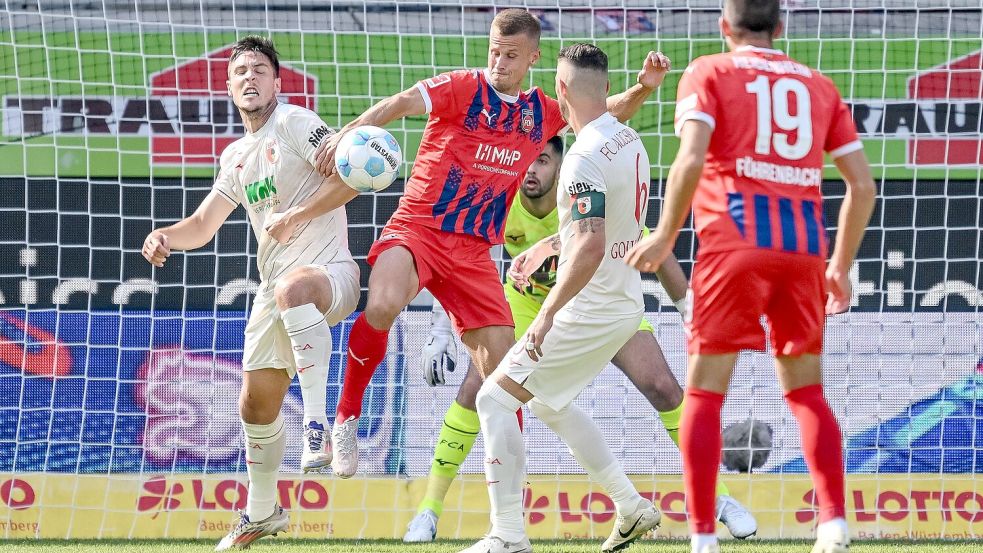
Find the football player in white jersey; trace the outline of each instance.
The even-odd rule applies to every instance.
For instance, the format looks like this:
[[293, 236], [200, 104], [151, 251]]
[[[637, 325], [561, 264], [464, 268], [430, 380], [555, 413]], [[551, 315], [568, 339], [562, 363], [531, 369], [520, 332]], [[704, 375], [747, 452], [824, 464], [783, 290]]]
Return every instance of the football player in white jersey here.
[[305, 413], [304, 445], [301, 463], [304, 470], [319, 470], [332, 461], [332, 450], [326, 438], [326, 383], [332, 344], [331, 328], [355, 310], [360, 294], [359, 269], [349, 253], [345, 207], [338, 208], [358, 193], [340, 183], [338, 175], [325, 179], [312, 166], [318, 144], [333, 133], [312, 110], [278, 102], [280, 87], [278, 55], [270, 39], [249, 35], [234, 44], [228, 67], [228, 91], [241, 115], [247, 134], [226, 148], [221, 157], [220, 172], [209, 195], [192, 215], [173, 225], [152, 231], [145, 240], [143, 255], [151, 263], [161, 268], [172, 250], [190, 250], [206, 245], [237, 206], [243, 204], [258, 242], [258, 263], [261, 280], [245, 331], [242, 386], [239, 409], [246, 438], [246, 458], [249, 486], [246, 508], [236, 525], [215, 549], [244, 548], [257, 539], [288, 529], [288, 516], [277, 503], [276, 477], [284, 454], [286, 435], [280, 407], [295, 373], [300, 381]]
[[525, 479], [525, 449], [514, 413], [524, 403], [564, 440], [591, 478], [600, 484], [615, 503], [618, 517], [611, 535], [602, 546], [602, 552], [618, 551], [660, 524], [661, 514], [648, 500], [641, 497], [611, 452], [593, 419], [572, 402], [638, 329], [644, 310], [640, 274], [623, 263], [622, 256], [642, 235], [648, 198], [649, 160], [638, 134], [608, 113], [605, 102], [608, 87], [607, 56], [591, 44], [574, 44], [560, 50], [555, 88], [563, 116], [578, 137], [561, 164], [558, 197], [560, 249], [556, 283], [526, 333], [478, 391], [476, 404], [485, 446], [485, 471], [490, 499], [492, 524], [489, 534], [465, 553], [526, 553], [532, 550], [524, 528], [522, 489]]

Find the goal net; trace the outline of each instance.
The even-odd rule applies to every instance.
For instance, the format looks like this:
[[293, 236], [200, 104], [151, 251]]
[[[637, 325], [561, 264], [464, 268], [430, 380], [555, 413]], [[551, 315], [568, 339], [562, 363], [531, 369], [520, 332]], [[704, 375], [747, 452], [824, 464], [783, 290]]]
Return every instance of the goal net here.
[[[678, 145], [671, 131], [677, 78], [692, 58], [724, 49], [717, 31], [720, 0], [599, 1], [589, 6], [572, 0], [383, 2], [165, 0], [158, 2], [55, 0], [6, 2], [0, 10], [0, 537], [220, 537], [245, 501], [245, 466], [237, 411], [243, 331], [257, 281], [255, 242], [242, 210], [237, 210], [211, 243], [196, 251], [173, 254], [163, 269], [153, 269], [139, 254], [146, 233], [190, 214], [210, 189], [220, 151], [244, 132], [224, 86], [229, 46], [238, 38], [254, 32], [273, 37], [282, 59], [283, 101], [313, 108], [332, 128], [340, 128], [376, 101], [445, 70], [485, 66], [489, 22], [500, 7], [528, 7], [543, 24], [542, 56], [529, 81], [552, 94], [556, 53], [565, 43], [594, 41], [610, 56], [612, 92], [629, 87], [648, 50], [664, 51], [675, 69], [630, 123], [642, 135], [654, 167], [649, 226], [660, 212], [661, 187]], [[849, 522], [859, 536], [977, 536], [983, 513], [983, 318], [983, 172], [983, 25], [979, 0], [786, 0], [783, 5], [786, 35], [776, 46], [833, 78], [853, 112], [878, 183], [879, 203], [851, 275], [855, 293], [851, 313], [829, 318], [824, 362], [826, 395], [844, 430]], [[399, 537], [423, 493], [435, 436], [465, 370], [454, 372], [448, 385], [430, 389], [421, 378], [420, 349], [430, 329], [430, 298], [424, 293], [398, 318], [387, 358], [371, 382], [360, 427], [361, 473], [353, 481], [298, 473], [302, 408], [298, 388], [291, 389], [284, 407], [290, 438], [278, 499], [292, 514], [291, 534], [308, 537]], [[725, 426], [752, 420], [771, 428], [766, 440], [755, 441], [757, 466], [750, 474], [722, 467], [722, 480], [759, 519], [759, 537], [810, 536], [817, 517], [794, 422], [785, 406], [768, 355], [745, 352], [739, 362], [723, 417]], [[576, 400], [594, 417], [635, 483], [667, 513], [663, 536], [686, 534], [679, 456], [652, 407], [613, 366]], [[527, 522], [532, 537], [600, 536], [608, 532], [614, 504], [583, 473], [564, 445], [529, 415], [525, 433], [528, 456]], [[488, 524], [480, 439], [449, 494], [440, 536], [480, 536]], [[366, 252], [402, 194], [402, 179], [384, 193], [361, 195], [348, 206], [350, 245], [367, 280]], [[685, 382], [685, 341], [678, 316], [656, 281], [645, 277], [646, 313], [678, 381]], [[327, 405], [337, 404], [351, 319], [335, 328]], [[410, 117], [389, 126], [406, 152], [405, 177], [417, 151], [426, 119]], [[827, 221], [834, 227], [844, 187], [830, 166], [823, 186]], [[675, 251], [688, 274], [696, 244], [691, 229], [684, 229]], [[747, 436], [728, 443], [734, 457], [747, 456]]]

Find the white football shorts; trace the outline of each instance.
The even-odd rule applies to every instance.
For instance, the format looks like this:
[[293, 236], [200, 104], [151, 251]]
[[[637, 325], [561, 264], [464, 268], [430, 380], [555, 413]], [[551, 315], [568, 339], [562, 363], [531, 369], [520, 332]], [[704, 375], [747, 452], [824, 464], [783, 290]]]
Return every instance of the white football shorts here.
[[[272, 368], [285, 369], [292, 380], [296, 372], [296, 368], [291, 345], [275, 301], [273, 287], [262, 286], [254, 299], [251, 312], [245, 330], [243, 361], [242, 365], [244, 371]], [[326, 322], [331, 326], [338, 324], [354, 311], [357, 306], [360, 295], [360, 271], [356, 262], [348, 260], [341, 262], [309, 266], [322, 270], [327, 277], [331, 287], [332, 304], [324, 314]]]
[[552, 327], [547, 333], [541, 348], [543, 353], [538, 361], [533, 361], [525, 351], [525, 337], [520, 337], [519, 341], [509, 352], [497, 369], [524, 387], [538, 399], [554, 410], [559, 411], [576, 398], [598, 375], [624, 345], [639, 329], [642, 314], [621, 319], [609, 319], [577, 313], [564, 309], [557, 314]]

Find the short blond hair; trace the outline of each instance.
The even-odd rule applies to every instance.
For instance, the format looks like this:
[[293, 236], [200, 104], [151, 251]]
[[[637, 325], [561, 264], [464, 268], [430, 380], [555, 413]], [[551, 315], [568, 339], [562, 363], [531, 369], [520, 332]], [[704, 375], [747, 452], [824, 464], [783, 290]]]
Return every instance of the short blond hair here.
[[513, 8], [500, 11], [493, 20], [492, 24], [492, 28], [497, 30], [504, 36], [512, 36], [520, 34], [524, 34], [535, 40], [538, 44], [541, 33], [541, 27], [538, 19], [526, 10]]

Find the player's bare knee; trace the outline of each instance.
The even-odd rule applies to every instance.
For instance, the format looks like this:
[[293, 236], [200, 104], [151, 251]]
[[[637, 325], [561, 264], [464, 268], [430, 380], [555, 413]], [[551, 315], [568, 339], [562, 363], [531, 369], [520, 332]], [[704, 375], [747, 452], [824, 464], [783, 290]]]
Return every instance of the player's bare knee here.
[[248, 424], [271, 424], [276, 418], [280, 411], [280, 406], [278, 402], [272, 400], [270, 395], [253, 392], [243, 389], [240, 395], [239, 402], [239, 412], [241, 420]]
[[320, 311], [325, 312], [331, 305], [331, 295], [330, 286], [327, 280], [327, 276], [317, 268], [309, 267], [299, 267], [278, 281], [274, 288], [274, 295], [278, 306], [281, 310], [309, 303], [314, 304]]
[[475, 402], [477, 394], [483, 384], [483, 379], [473, 363], [469, 363], [468, 371], [459, 388], [456, 400], [458, 404], [467, 409], [476, 410]]
[[672, 376], [664, 375], [664, 377], [651, 379], [638, 387], [642, 393], [654, 408], [661, 412], [673, 410], [681, 404], [683, 400], [683, 390]]
[[370, 290], [364, 313], [366, 319], [371, 326], [379, 330], [391, 328], [400, 312], [401, 312], [408, 302], [404, 302], [392, 294], [385, 291]]

